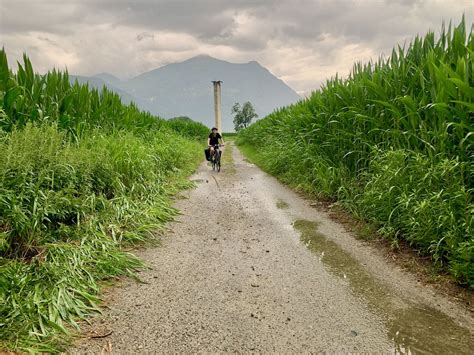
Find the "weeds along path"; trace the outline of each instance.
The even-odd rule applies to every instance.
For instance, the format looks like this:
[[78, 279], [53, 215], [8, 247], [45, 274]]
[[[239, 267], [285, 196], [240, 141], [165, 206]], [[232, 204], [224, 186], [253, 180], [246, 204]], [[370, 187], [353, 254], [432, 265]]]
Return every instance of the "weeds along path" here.
[[[128, 353], [145, 352], [271, 352], [394, 352], [468, 353], [473, 347], [473, 317], [464, 310], [419, 285], [413, 277], [387, 264], [381, 253], [356, 240], [342, 227], [314, 208], [305, 200], [245, 160], [235, 146], [227, 150], [222, 173], [216, 173], [204, 164], [193, 178], [198, 186], [175, 204], [183, 213], [171, 226], [160, 247], [138, 252], [151, 267], [139, 275], [144, 283], [128, 281], [122, 287], [112, 290], [108, 300], [109, 309], [91, 325], [82, 339], [77, 342], [75, 351]], [[93, 338], [91, 334], [107, 336]]]

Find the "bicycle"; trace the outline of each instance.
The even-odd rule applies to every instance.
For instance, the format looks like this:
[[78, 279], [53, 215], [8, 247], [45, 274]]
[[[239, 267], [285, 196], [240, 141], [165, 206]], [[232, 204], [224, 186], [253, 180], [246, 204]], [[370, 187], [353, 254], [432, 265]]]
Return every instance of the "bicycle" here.
[[221, 157], [222, 153], [220, 149], [221, 146], [224, 146], [222, 145], [218, 145], [218, 144], [213, 146], [214, 150], [214, 152], [211, 157], [211, 164], [214, 171], [220, 172], [221, 166]]

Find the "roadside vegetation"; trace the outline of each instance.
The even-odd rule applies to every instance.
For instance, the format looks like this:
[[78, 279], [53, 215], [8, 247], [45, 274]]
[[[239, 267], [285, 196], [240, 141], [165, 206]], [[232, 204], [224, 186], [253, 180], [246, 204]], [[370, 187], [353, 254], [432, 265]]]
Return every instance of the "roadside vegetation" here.
[[234, 122], [234, 128], [236, 132], [246, 128], [250, 125], [253, 119], [258, 117], [258, 115], [255, 111], [254, 106], [248, 101], [243, 104], [237, 103], [234, 104], [231, 110], [231, 114], [234, 115], [233, 124]]
[[417, 37], [405, 48], [397, 45], [389, 58], [366, 64], [356, 63], [348, 79], [334, 77], [308, 98], [290, 106], [278, 110], [239, 133], [238, 142], [251, 159], [267, 171], [300, 190], [332, 200], [336, 200], [355, 215], [377, 226], [380, 233], [397, 245], [402, 238], [421, 254], [431, 256], [435, 264], [449, 271], [459, 283], [474, 287], [474, 205], [472, 199], [474, 188], [474, 77], [474, 39], [471, 25], [467, 26], [464, 20], [456, 27], [443, 27], [438, 39], [432, 31], [423, 37]]
[[134, 246], [156, 240], [156, 232], [177, 213], [170, 205], [170, 196], [189, 185], [187, 177], [202, 159], [201, 144], [208, 133], [208, 128], [190, 120], [164, 120], [138, 110], [135, 105], [123, 105], [118, 95], [105, 89], [99, 91], [84, 85], [70, 84], [67, 73], [52, 71], [45, 75], [35, 74], [27, 56], [15, 74], [9, 69], [5, 51], [1, 50], [0, 56], [0, 350], [55, 352], [65, 348], [78, 321], [98, 311], [101, 281], [124, 275], [132, 276], [134, 271], [142, 266], [141, 261], [127, 251]]

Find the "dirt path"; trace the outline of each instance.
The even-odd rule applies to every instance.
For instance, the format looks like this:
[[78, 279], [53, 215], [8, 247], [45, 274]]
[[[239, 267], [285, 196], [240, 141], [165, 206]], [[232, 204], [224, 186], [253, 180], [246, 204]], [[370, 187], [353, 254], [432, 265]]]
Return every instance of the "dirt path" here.
[[[113, 290], [109, 310], [93, 322], [92, 327], [99, 333], [112, 333], [106, 338], [80, 340], [74, 351], [96, 353], [108, 348], [117, 353], [156, 352], [375, 352], [418, 352], [468, 354], [473, 348], [474, 321], [471, 314], [417, 283], [413, 277], [386, 263], [381, 253], [356, 240], [345, 230], [296, 194], [243, 159], [235, 146], [232, 153], [233, 163], [227, 163], [219, 175], [203, 165], [194, 178], [198, 187], [186, 193], [188, 198], [177, 201], [176, 206], [183, 212], [162, 242], [163, 246], [139, 252], [152, 268], [140, 274], [143, 284], [127, 280], [122, 287]], [[209, 223], [209, 206], [216, 206], [212, 211], [213, 222]]]

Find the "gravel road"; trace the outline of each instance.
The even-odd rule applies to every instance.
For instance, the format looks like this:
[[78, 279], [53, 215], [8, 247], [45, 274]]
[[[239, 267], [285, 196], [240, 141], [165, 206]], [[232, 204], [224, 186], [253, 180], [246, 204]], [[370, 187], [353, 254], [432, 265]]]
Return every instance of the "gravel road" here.
[[[388, 263], [380, 251], [355, 239], [343, 226], [333, 221], [324, 213], [312, 207], [310, 203], [244, 159], [236, 147], [230, 147], [222, 173], [215, 173], [204, 163], [193, 178], [197, 187], [184, 193], [186, 198], [177, 200], [175, 205], [182, 213], [165, 234], [161, 246], [136, 252], [151, 267], [138, 275], [145, 283], [128, 280], [108, 293], [108, 309], [97, 318], [77, 342], [72, 352], [156, 353], [235, 352], [263, 352], [298, 353], [304, 352], [441, 353], [468, 354], [473, 348], [474, 323], [472, 314], [420, 284], [413, 276]], [[103, 338], [90, 338], [94, 331]]]

